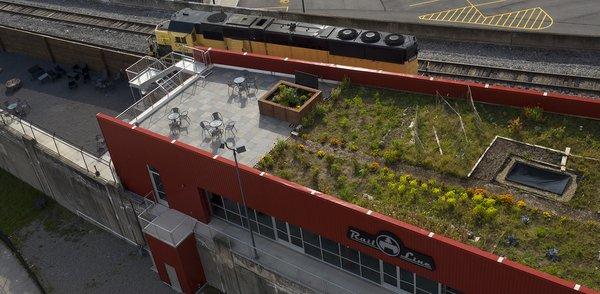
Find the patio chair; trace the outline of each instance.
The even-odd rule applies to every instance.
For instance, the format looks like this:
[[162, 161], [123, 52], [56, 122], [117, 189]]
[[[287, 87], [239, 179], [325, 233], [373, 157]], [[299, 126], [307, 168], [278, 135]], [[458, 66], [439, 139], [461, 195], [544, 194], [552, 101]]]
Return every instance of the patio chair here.
[[225, 128], [225, 132], [231, 132], [235, 138], [235, 136], [237, 131], [237, 128], [235, 126], [235, 121], [230, 121], [226, 124]]
[[208, 134], [212, 134], [211, 129], [209, 125], [209, 122], [207, 121], [201, 121], [200, 124], [201, 129], [202, 127], [203, 135], [206, 131]]
[[17, 115], [22, 118], [26, 116], [31, 110], [31, 106], [25, 101], [21, 101], [18, 105], [19, 105], [16, 110], [15, 109]]
[[187, 121], [188, 124], [192, 123], [191, 122], [190, 117], [189, 119], [188, 111], [181, 111], [180, 114], [180, 121]]
[[61, 74], [58, 73], [51, 69], [46, 72], [48, 75], [51, 81], [55, 81], [61, 77]]
[[86, 83], [91, 80], [91, 76], [90, 76], [89, 72], [83, 72], [82, 75], [84, 84], [85, 83]]
[[250, 76], [252, 77], [247, 77], [245, 81], [245, 87], [248, 89], [253, 88], [256, 90], [254, 91], [258, 91], [257, 83], [256, 81], [256, 77], [254, 76]]
[[85, 62], [81, 67], [81, 72], [84, 73], [89, 73], [89, 68], [87, 64]]
[[236, 90], [237, 86], [233, 81], [229, 81], [227, 82], [228, 88], [228, 95], [230, 96], [236, 93]]
[[212, 114], [213, 120], [218, 120], [223, 121], [223, 116], [219, 113], [221, 112], [213, 112]]
[[172, 113], [179, 113], [179, 108], [177, 107], [173, 107], [172, 109]]
[[35, 80], [39, 78], [41, 76], [46, 73], [44, 69], [43, 69], [38, 65], [36, 64], [28, 69], [29, 74], [30, 72], [31, 80]]

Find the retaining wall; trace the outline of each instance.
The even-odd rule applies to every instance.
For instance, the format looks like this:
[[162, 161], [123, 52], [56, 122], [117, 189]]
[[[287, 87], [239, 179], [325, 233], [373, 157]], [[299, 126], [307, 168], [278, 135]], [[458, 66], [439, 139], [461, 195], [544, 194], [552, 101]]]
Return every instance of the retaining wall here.
[[78, 166], [62, 159], [54, 152], [38, 144], [35, 139], [3, 127], [0, 123], [0, 167], [42, 192], [72, 212], [133, 244], [141, 244], [145, 243], [134, 212], [129, 202], [128, 193], [119, 186], [97, 177]]
[[159, 7], [164, 9], [177, 10], [188, 7], [201, 10], [218, 11], [266, 16], [303, 22], [307, 22], [347, 27], [355, 27], [366, 29], [411, 34], [421, 38], [487, 43], [515, 46], [557, 49], [577, 49], [600, 50], [600, 38], [596, 36], [580, 36], [543, 32], [527, 32], [503, 30], [498, 30], [491, 28], [471, 28], [463, 26], [434, 25], [415, 22], [399, 21], [393, 22], [368, 19], [362, 19], [292, 12], [272, 11], [234, 7], [226, 7], [195, 3], [188, 3], [188, 1], [142, 0], [96, 0], [96, 1], [116, 3], [117, 4], [136, 5], [148, 7]]
[[65, 40], [46, 35], [36, 33], [18, 29], [0, 26], [0, 50], [5, 52], [26, 54], [38, 58], [52, 61], [53, 63], [66, 64], [86, 63], [92, 70], [101, 72], [106, 70], [110, 75], [115, 74], [137, 61], [141, 56], [133, 54], [121, 52], [87, 44]]

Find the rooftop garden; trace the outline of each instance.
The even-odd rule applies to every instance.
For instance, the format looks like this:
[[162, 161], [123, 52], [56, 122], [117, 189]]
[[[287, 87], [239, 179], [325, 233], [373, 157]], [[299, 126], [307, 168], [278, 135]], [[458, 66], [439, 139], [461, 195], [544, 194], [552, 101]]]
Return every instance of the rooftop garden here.
[[472, 167], [496, 135], [508, 137], [561, 150], [571, 146], [573, 154], [600, 159], [600, 124], [596, 121], [545, 113], [539, 108], [518, 109], [479, 104], [472, 105], [468, 100], [454, 100], [355, 86], [345, 82], [332, 92], [331, 99], [318, 105], [309, 117], [303, 120], [304, 129], [299, 138], [280, 142], [257, 165], [261, 169], [345, 200], [450, 237], [552, 274], [600, 290], [600, 263], [598, 259], [600, 228], [597, 211], [600, 211], [600, 162], [580, 157], [570, 157], [566, 166], [580, 175], [575, 196], [567, 203], [556, 203], [556, 209], [541, 208], [529, 197], [503, 190], [482, 188], [481, 183], [472, 181], [466, 177]]

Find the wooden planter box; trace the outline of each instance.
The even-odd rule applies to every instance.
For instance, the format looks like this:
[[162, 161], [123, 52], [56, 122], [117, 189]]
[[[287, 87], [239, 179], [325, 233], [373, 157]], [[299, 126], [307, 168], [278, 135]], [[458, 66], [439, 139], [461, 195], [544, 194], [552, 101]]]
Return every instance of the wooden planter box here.
[[[301, 119], [311, 111], [322, 98], [322, 91], [281, 80], [270, 88], [268, 92], [261, 96], [258, 102], [259, 110], [260, 114], [276, 118], [296, 125], [300, 123]], [[303, 105], [298, 108], [289, 107], [273, 102], [272, 99], [277, 93], [281, 84], [291, 87], [304, 90], [310, 93], [310, 97]]]

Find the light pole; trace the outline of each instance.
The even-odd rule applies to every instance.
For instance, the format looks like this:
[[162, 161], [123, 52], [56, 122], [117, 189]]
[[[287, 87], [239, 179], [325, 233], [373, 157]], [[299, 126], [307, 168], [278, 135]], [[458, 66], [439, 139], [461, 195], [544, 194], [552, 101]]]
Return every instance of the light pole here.
[[233, 152], [236, 169], [237, 177], [243, 205], [244, 205], [248, 224], [248, 227], [252, 244], [253, 251], [255, 260], [259, 258], [258, 257], [254, 235], [251, 224], [251, 221], [249, 215], [249, 209], [246, 203], [245, 196], [243, 190], [239, 169], [239, 166], [237, 158], [237, 153], [242, 153], [246, 151], [246, 149], [244, 145], [238, 147], [234, 146], [230, 147], [227, 141], [220, 143], [220, 149], [228, 149]]
[[305, 6], [305, 0], [301, 0], [302, 4], [302, 12], [305, 13], [306, 13]]

